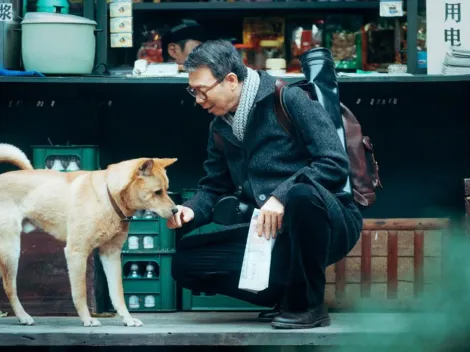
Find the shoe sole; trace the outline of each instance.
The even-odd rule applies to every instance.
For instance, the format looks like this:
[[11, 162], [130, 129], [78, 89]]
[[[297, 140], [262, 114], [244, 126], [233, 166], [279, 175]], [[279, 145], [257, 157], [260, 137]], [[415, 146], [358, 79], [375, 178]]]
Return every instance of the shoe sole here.
[[331, 325], [331, 318], [326, 318], [313, 322], [315, 323], [309, 324], [295, 324], [276, 322], [272, 322], [272, 327], [278, 329], [307, 329], [319, 327], [326, 327]]
[[272, 322], [274, 318], [262, 318], [258, 317], [257, 320], [259, 322], [268, 322], [266, 323]]

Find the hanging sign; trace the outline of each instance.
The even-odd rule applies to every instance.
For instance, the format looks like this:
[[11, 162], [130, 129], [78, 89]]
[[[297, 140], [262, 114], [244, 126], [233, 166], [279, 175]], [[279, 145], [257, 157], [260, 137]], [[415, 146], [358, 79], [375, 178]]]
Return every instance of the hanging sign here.
[[426, 28], [427, 38], [426, 36], [428, 74], [443, 74], [443, 65], [446, 53], [453, 50], [460, 53], [464, 53], [470, 50], [470, 0], [426, 0]]
[[380, 0], [380, 16], [383, 17], [401, 17], [404, 15], [403, 8], [403, 1], [401, 0]]

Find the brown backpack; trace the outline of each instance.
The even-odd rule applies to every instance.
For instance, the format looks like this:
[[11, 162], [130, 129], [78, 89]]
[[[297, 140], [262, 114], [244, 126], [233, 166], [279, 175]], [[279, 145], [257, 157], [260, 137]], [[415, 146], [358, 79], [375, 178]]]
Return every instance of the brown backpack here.
[[[383, 188], [378, 173], [378, 164], [375, 159], [373, 146], [368, 136], [363, 136], [361, 126], [354, 114], [340, 102], [341, 113], [346, 136], [346, 147], [350, 162], [352, 187], [355, 201], [362, 206], [365, 207], [372, 205], [376, 200], [375, 189], [378, 187]], [[294, 127], [290, 118], [282, 103], [282, 92], [284, 87], [287, 83], [280, 79], [276, 79], [276, 91], [275, 108], [277, 117], [282, 127], [294, 138]], [[304, 92], [310, 97], [310, 93], [304, 89]]]

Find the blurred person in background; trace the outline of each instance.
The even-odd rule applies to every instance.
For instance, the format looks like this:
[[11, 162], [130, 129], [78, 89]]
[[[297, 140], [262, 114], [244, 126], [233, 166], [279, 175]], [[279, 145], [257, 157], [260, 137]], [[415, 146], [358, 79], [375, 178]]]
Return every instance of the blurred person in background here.
[[202, 26], [194, 20], [182, 20], [181, 23], [171, 28], [162, 38], [162, 53], [164, 62], [175, 62], [179, 65], [180, 70], [184, 70], [183, 65], [187, 57], [192, 50], [207, 39], [207, 36]]

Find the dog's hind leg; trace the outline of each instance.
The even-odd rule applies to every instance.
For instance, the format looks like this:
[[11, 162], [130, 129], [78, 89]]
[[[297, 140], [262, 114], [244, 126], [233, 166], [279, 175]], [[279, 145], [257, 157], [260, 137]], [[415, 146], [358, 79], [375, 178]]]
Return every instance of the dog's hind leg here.
[[17, 295], [17, 276], [19, 260], [21, 249], [21, 225], [19, 221], [15, 225], [13, 221], [8, 220], [8, 226], [3, 226], [5, 221], [2, 221], [2, 232], [0, 235], [1, 246], [0, 244], [0, 273], [3, 279], [3, 287], [16, 316], [22, 325], [33, 325], [34, 321], [30, 315], [26, 313]]

